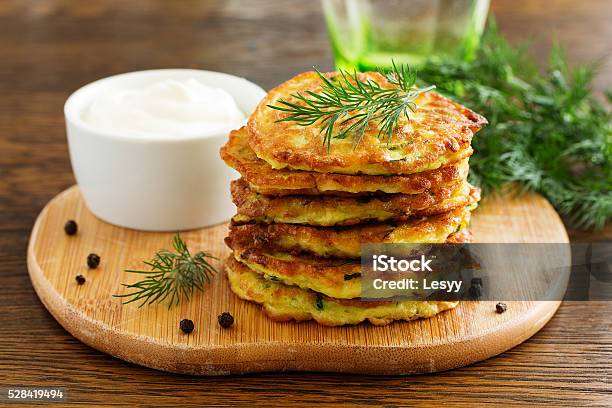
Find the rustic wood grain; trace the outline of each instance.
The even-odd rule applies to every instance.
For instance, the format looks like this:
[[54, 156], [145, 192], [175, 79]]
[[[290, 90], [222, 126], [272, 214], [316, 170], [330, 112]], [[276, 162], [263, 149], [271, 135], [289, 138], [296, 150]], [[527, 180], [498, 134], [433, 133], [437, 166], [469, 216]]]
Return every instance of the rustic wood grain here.
[[[0, 0], [0, 257], [0, 385], [42, 385], [67, 387], [71, 403], [195, 406], [210, 405], [274, 406], [327, 404], [400, 406], [413, 404], [474, 406], [486, 403], [559, 406], [612, 406], [612, 334], [610, 330], [611, 302], [565, 302], [550, 323], [529, 341], [497, 357], [465, 368], [434, 375], [395, 377], [291, 373], [223, 378], [200, 378], [162, 373], [123, 362], [91, 349], [72, 337], [53, 319], [39, 301], [29, 281], [26, 268], [26, 245], [36, 216], [50, 198], [74, 183], [66, 148], [62, 109], [66, 96], [85, 83], [112, 74], [146, 68], [191, 67], [220, 70], [246, 77], [268, 88], [313, 65], [329, 70], [331, 59], [318, 2], [260, 1], [255, 2], [132, 0], [44, 1]], [[584, 62], [603, 57], [605, 62], [595, 84], [599, 93], [612, 85], [611, 1], [603, 0], [576, 1], [572, 0], [492, 0], [492, 6], [502, 31], [516, 43], [533, 37], [537, 57], [544, 62], [553, 36], [569, 47], [568, 55], [573, 62]], [[612, 225], [597, 233], [569, 232], [573, 240], [612, 239]]]
[[[141, 261], [158, 249], [168, 247], [173, 234], [135, 231], [117, 227], [98, 220], [87, 208], [78, 187], [74, 186], [54, 197], [40, 214], [33, 229], [28, 248], [28, 268], [32, 282], [41, 301], [63, 327], [86, 344], [119, 358], [152, 368], [184, 374], [221, 375], [276, 371], [318, 371], [367, 374], [412, 374], [437, 372], [467, 365], [501, 353], [529, 338], [550, 320], [560, 303], [555, 301], [511, 301], [504, 315], [495, 313], [495, 302], [461, 302], [457, 308], [431, 318], [379, 327], [367, 324], [339, 327], [324, 327], [314, 323], [276, 322], [266, 317], [259, 305], [241, 300], [231, 292], [222, 272], [217, 274], [203, 292], [197, 292], [189, 302], [172, 308], [163, 303], [140, 308], [135, 304], [122, 305], [121, 300], [111, 295], [127, 293], [120, 283], [134, 283], [142, 277], [123, 271], [142, 268]], [[546, 200], [534, 194], [513, 198], [498, 196], [486, 200], [472, 218], [474, 242], [568, 242], [568, 237], [560, 219]], [[192, 251], [204, 249], [222, 261], [229, 253], [223, 239], [227, 233], [227, 224], [217, 226], [184, 232], [182, 236]], [[237, 320], [231, 329], [224, 330], [216, 322], [217, 315], [229, 310]], [[62, 231], [66, 219], [75, 219], [80, 231], [74, 236], [68, 236]], [[193, 320], [196, 328], [189, 336], [182, 334], [177, 323], [186, 318]], [[85, 261], [91, 251], [102, 256], [101, 265], [89, 270]], [[78, 273], [86, 278], [85, 284], [77, 285], [75, 278]], [[222, 271], [222, 262], [216, 262], [215, 266]], [[569, 251], [564, 255], [569, 263]]]

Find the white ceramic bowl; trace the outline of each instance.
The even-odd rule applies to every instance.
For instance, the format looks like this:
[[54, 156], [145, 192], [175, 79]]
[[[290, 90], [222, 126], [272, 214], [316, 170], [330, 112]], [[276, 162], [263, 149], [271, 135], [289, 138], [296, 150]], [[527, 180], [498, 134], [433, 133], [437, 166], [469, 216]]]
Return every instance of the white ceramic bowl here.
[[209, 86], [221, 88], [231, 94], [240, 109], [248, 116], [266, 93], [259, 86], [242, 78], [216, 72], [186, 69], [164, 69], [127, 73], [98, 80], [79, 89], [68, 98], [64, 108], [70, 157], [75, 177], [89, 209], [100, 219], [119, 226], [142, 230], [167, 231], [192, 229], [217, 224], [230, 218], [235, 211], [229, 192], [230, 181], [237, 175], [219, 158], [219, 150], [228, 138], [227, 132], [199, 137], [169, 139], [134, 137], [129, 134], [119, 134], [98, 129], [85, 122], [82, 118], [84, 111], [96, 96], [109, 89], [171, 78], [176, 79], [194, 78]]

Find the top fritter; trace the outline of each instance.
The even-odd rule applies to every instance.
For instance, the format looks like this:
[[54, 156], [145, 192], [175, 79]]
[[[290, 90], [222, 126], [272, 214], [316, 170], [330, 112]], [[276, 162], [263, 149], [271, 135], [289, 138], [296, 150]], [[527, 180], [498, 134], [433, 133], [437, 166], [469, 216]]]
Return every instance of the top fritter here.
[[[269, 107], [268, 105], [278, 105], [280, 100], [302, 104], [291, 94], [320, 91], [322, 82], [316, 72], [307, 72], [298, 75], [270, 91], [249, 119], [250, 145], [260, 159], [266, 160], [273, 168], [285, 168], [334, 173], [379, 175], [408, 174], [432, 170], [449, 163], [456, 162], [471, 155], [471, 137], [487, 123], [486, 119], [465, 107], [435, 92], [425, 92], [414, 100], [416, 107], [408, 119], [402, 115], [389, 143], [385, 137], [379, 138], [380, 124], [375, 120], [369, 124], [357, 148], [351, 138], [334, 138], [331, 142], [331, 151], [323, 142], [323, 136], [318, 126], [301, 126], [293, 122], [280, 122], [287, 114]], [[357, 74], [361, 81], [373, 80], [385, 89], [394, 87], [383, 75], [375, 72]], [[350, 122], [338, 123], [338, 129], [350, 126]], [[326, 78], [334, 78], [339, 73], [325, 73]]]

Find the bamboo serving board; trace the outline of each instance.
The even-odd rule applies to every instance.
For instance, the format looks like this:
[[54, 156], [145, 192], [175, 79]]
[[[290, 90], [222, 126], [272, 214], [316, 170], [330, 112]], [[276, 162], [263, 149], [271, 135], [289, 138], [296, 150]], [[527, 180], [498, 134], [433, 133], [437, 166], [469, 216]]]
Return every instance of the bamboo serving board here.
[[[561, 303], [554, 301], [529, 302], [525, 301], [506, 302], [509, 310], [502, 314], [495, 313], [495, 302], [462, 302], [457, 308], [429, 319], [396, 323], [383, 327], [362, 324], [357, 326], [323, 327], [313, 322], [274, 322], [266, 317], [259, 306], [239, 299], [231, 291], [223, 273], [217, 275], [212, 284], [188, 301], [170, 309], [165, 305], [139, 307], [133, 304], [124, 305], [113, 294], [125, 293], [120, 283], [135, 283], [139, 276], [122, 272], [127, 268], [143, 269], [142, 260], [149, 259], [157, 249], [170, 248], [172, 233], [143, 232], [116, 227], [96, 219], [86, 207], [78, 189], [75, 185], [52, 199], [39, 215], [32, 232], [28, 250], [28, 268], [33, 285], [41, 300], [58, 322], [75, 337], [94, 348], [124, 360], [156, 369], [179, 373], [217, 375], [270, 371], [320, 371], [377, 374], [402, 374], [425, 373], [452, 369], [494, 356], [526, 340], [546, 324]], [[547, 201], [534, 194], [518, 198], [498, 197], [486, 200], [473, 216], [472, 227], [475, 242], [568, 242], [567, 234], [559, 217]], [[227, 225], [185, 232], [181, 234], [192, 251], [206, 249], [222, 259], [229, 253], [223, 242]], [[217, 324], [217, 315], [228, 310], [235, 318], [235, 325], [225, 330]], [[68, 219], [76, 219], [79, 229], [75, 236], [66, 236], [62, 227]], [[101, 256], [100, 267], [89, 271], [85, 258], [92, 251]], [[182, 334], [178, 323], [185, 318], [193, 320], [196, 329], [189, 335]], [[76, 285], [75, 275], [85, 275], [86, 284]]]

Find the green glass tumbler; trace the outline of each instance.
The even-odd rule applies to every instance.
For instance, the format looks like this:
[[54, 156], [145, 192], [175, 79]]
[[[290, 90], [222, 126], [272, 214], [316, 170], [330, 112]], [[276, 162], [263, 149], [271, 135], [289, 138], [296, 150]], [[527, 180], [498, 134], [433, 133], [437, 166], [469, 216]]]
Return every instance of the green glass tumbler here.
[[335, 61], [337, 68], [363, 71], [389, 67], [393, 61], [417, 67], [427, 59], [452, 57], [469, 60], [474, 58], [485, 23], [489, 7], [489, 0], [322, 0], [323, 8]]

